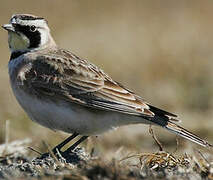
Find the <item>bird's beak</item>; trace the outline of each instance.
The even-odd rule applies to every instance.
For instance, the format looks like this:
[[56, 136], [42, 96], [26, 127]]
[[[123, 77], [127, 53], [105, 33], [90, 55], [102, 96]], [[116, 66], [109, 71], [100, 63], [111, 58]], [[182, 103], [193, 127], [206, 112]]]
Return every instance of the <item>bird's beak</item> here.
[[5, 30], [15, 32], [15, 29], [12, 24], [5, 24], [1, 26], [5, 29]]

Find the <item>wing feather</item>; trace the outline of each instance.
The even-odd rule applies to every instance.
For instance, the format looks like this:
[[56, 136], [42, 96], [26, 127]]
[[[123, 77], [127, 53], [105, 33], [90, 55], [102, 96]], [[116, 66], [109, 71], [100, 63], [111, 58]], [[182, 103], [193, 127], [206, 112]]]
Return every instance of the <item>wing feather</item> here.
[[[37, 57], [32, 61], [32, 65], [30, 71], [27, 71], [25, 76], [28, 85], [30, 84], [34, 91], [38, 91], [39, 94], [44, 94], [49, 96], [54, 96], [54, 98], [62, 99], [94, 108], [98, 108], [104, 110], [115, 111], [138, 116], [147, 117], [152, 117], [156, 114], [153, 112], [158, 112], [154, 107], [150, 107], [143, 99], [113, 80], [99, 68], [85, 60], [81, 59], [73, 54], [64, 50], [60, 50], [54, 53], [54, 52], [47, 54], [42, 54]], [[164, 114], [175, 118], [176, 116], [168, 112], [159, 110], [159, 112]], [[34, 72], [34, 76], [32, 78], [32, 72]]]

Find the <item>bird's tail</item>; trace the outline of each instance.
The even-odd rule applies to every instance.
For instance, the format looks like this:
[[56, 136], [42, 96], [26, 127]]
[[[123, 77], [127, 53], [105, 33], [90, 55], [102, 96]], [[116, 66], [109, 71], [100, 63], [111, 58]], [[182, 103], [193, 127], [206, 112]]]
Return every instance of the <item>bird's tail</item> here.
[[153, 106], [149, 105], [150, 109], [149, 110], [153, 112], [155, 114], [154, 117], [150, 118], [149, 120], [153, 123], [162, 127], [170, 131], [171, 132], [183, 137], [184, 138], [189, 140], [200, 145], [205, 147], [209, 147], [213, 148], [213, 145], [208, 143], [208, 142], [202, 139], [198, 136], [197, 135], [192, 133], [184, 128], [176, 124], [175, 122], [178, 122], [177, 115], [171, 113], [157, 108]]
[[170, 131], [171, 132], [183, 137], [183, 138], [187, 139], [204, 147], [209, 147], [213, 148], [213, 145], [204, 140], [198, 136], [189, 131], [182, 127], [176, 124], [175, 122], [178, 122], [177, 115], [171, 113], [157, 108], [153, 106], [149, 105], [150, 111], [154, 113], [154, 116], [151, 118], [147, 118], [147, 120], [151, 121], [153, 124], [158, 125]]
[[194, 134], [182, 127], [170, 121], [167, 121], [167, 122], [164, 127], [165, 128], [170, 131], [191, 141], [200, 145], [204, 147], [213, 147], [213, 145], [210, 144], [206, 141], [202, 139], [198, 136]]

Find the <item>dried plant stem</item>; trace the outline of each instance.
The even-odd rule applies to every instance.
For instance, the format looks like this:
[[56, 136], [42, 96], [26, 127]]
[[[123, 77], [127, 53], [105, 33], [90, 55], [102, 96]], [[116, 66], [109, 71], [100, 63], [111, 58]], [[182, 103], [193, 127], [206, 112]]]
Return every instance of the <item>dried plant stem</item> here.
[[163, 146], [162, 145], [155, 135], [153, 130], [150, 124], [149, 131], [149, 132], [152, 136], [154, 140], [158, 146], [159, 147], [159, 151], [163, 151]]

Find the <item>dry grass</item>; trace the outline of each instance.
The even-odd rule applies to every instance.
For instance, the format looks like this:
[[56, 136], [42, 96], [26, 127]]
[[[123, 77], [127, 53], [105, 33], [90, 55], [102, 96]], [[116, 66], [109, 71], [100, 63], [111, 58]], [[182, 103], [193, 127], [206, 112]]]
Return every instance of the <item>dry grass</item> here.
[[[26, 144], [26, 140], [23, 141], [18, 141], [3, 145], [0, 149], [4, 148], [2, 156], [0, 158], [0, 178], [5, 179], [19, 179], [26, 178], [35, 179], [39, 178], [46, 179], [64, 179], [68, 180], [79, 179], [85, 180], [90, 179], [116, 179], [120, 180], [135, 179], [213, 179], [213, 159], [210, 153], [200, 151], [194, 149], [192, 153], [185, 153], [181, 155], [175, 152], [171, 153], [163, 151], [140, 153], [132, 153], [124, 156], [122, 155], [122, 149], [119, 149], [115, 154], [114, 158], [107, 161], [105, 156], [94, 156], [94, 151], [91, 151], [90, 154], [86, 153], [83, 148], [77, 148], [64, 159], [58, 151], [57, 155], [41, 157], [41, 153], [29, 147], [28, 149], [38, 154], [38, 159], [33, 156], [29, 156], [29, 151], [27, 152]], [[155, 141], [159, 144], [159, 139], [158, 141], [152, 129], [151, 133]], [[162, 149], [163, 145], [159, 145], [160, 149]], [[120, 160], [119, 156], [122, 156]]]

